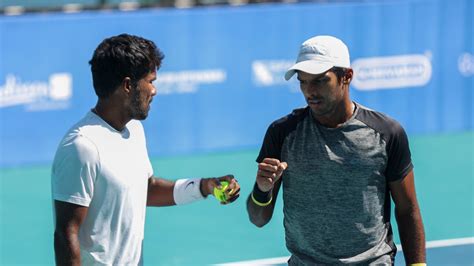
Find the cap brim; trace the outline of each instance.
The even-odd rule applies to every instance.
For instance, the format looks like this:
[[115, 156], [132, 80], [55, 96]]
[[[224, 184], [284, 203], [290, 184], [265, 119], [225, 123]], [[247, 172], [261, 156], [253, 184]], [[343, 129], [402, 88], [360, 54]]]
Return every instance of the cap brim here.
[[285, 74], [285, 80], [289, 80], [296, 72], [297, 71], [302, 71], [311, 74], [320, 74], [325, 72], [332, 68], [333, 66], [332, 64], [322, 63], [309, 60], [305, 61], [304, 61], [297, 63], [290, 68], [289, 68]]

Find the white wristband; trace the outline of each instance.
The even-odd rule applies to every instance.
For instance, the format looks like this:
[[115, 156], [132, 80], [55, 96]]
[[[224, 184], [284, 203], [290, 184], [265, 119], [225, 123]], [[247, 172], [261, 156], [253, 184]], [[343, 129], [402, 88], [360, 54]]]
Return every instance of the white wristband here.
[[200, 190], [200, 186], [201, 178], [194, 178], [192, 179], [179, 179], [175, 181], [173, 193], [174, 200], [177, 205], [181, 205], [204, 199], [205, 198], [202, 194]]

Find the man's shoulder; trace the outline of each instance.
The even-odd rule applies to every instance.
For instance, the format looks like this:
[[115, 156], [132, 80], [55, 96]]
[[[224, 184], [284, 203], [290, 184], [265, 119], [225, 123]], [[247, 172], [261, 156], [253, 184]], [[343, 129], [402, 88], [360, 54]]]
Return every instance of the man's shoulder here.
[[402, 126], [398, 121], [386, 114], [366, 107], [357, 103], [358, 110], [359, 109], [356, 115], [356, 119], [362, 122], [374, 130], [385, 136], [397, 135], [405, 132]]
[[90, 148], [94, 146], [93, 137], [96, 131], [104, 130], [104, 126], [100, 123], [99, 119], [98, 119], [91, 115], [91, 113], [87, 113], [86, 115], [70, 127], [62, 139], [59, 148], [67, 147], [72, 148], [72, 147], [81, 149], [82, 148]]
[[278, 128], [290, 126], [295, 125], [309, 115], [309, 107], [304, 107], [295, 109], [290, 113], [272, 122], [271, 127], [278, 127]]
[[91, 112], [87, 112], [84, 116], [71, 126], [69, 130], [68, 129], [68, 133], [77, 132], [86, 132], [92, 128], [97, 127], [103, 126], [103, 122], [95, 115]]
[[97, 154], [97, 146], [93, 139], [84, 134], [79, 130], [70, 130], [64, 137], [60, 143], [57, 153], [71, 153], [76, 154], [81, 157], [85, 157]]
[[53, 162], [53, 170], [65, 167], [68, 168], [75, 167], [79, 165], [85, 165], [83, 164], [93, 165], [99, 163], [99, 153], [97, 145], [93, 141], [77, 131], [69, 131], [64, 137], [60, 143], [56, 151]]

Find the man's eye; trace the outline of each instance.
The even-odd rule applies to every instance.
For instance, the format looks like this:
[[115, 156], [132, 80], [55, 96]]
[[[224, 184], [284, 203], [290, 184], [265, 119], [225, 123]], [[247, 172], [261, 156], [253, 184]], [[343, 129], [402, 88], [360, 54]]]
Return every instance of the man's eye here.
[[325, 78], [322, 78], [320, 79], [313, 80], [314, 85], [315, 84], [319, 84], [324, 83], [329, 80]]

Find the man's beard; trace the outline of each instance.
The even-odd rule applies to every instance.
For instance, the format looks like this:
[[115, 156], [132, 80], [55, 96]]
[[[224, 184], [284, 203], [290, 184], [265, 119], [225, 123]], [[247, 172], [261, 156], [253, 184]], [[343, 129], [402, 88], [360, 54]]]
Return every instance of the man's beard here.
[[135, 87], [132, 92], [131, 102], [130, 113], [132, 119], [141, 120], [142, 120], [146, 119], [148, 115], [147, 111], [142, 109], [141, 107], [140, 94], [138, 88], [139, 87]]

